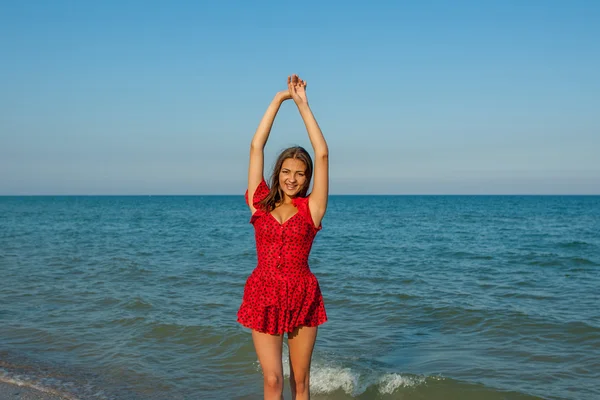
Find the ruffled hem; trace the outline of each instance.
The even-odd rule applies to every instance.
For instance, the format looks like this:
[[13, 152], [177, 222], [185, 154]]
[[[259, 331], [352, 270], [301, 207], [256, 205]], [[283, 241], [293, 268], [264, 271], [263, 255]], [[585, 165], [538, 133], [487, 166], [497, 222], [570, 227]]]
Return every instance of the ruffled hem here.
[[252, 329], [264, 333], [275, 335], [279, 335], [292, 332], [300, 326], [315, 327], [328, 321], [324, 306], [322, 300], [312, 304], [308, 307], [298, 310], [287, 310], [272, 306], [254, 309], [243, 303], [238, 312], [237, 317], [237, 321], [246, 328]]

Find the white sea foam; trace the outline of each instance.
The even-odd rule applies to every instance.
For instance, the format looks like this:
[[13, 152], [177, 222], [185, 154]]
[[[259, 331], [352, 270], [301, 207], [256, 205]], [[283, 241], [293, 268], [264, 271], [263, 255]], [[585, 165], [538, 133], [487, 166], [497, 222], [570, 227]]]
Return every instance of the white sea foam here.
[[[415, 387], [425, 383], [428, 377], [420, 375], [416, 375], [393, 373], [387, 373], [383, 374], [372, 371], [362, 373], [351, 368], [344, 367], [320, 360], [315, 360], [312, 365], [310, 376], [310, 385], [311, 393], [318, 394], [326, 394], [341, 390], [347, 394], [353, 396], [361, 395], [369, 386], [376, 386], [380, 394], [391, 394], [401, 388], [406, 388]], [[289, 359], [287, 346], [284, 344], [282, 359], [284, 378], [289, 378], [290, 374]], [[260, 363], [256, 360], [256, 368], [260, 371]], [[444, 378], [435, 376], [431, 379], [442, 379]]]
[[330, 393], [340, 389], [348, 394], [352, 394], [357, 390], [360, 374], [353, 372], [350, 368], [328, 367], [319, 367], [311, 369], [310, 384], [311, 392], [316, 393]]
[[380, 378], [378, 382], [379, 392], [382, 394], [392, 394], [396, 390], [401, 387], [413, 387], [425, 383], [425, 376], [409, 376], [393, 373], [391, 374], [386, 374]]

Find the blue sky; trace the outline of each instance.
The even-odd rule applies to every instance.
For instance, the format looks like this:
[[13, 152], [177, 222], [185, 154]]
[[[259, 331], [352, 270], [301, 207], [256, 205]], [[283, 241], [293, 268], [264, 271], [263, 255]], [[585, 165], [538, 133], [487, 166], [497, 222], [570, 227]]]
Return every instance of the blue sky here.
[[[300, 2], [270, 1], [110, 1], [54, 1], [0, 2], [0, 194], [239, 194], [245, 190], [249, 144], [257, 124], [275, 92], [284, 89], [287, 75], [297, 73], [307, 80], [310, 103], [330, 147], [331, 194], [413, 194], [600, 193], [600, 1], [450, 1]], [[266, 150], [266, 176], [278, 152], [289, 145], [311, 146], [296, 108], [290, 101], [282, 106]]]

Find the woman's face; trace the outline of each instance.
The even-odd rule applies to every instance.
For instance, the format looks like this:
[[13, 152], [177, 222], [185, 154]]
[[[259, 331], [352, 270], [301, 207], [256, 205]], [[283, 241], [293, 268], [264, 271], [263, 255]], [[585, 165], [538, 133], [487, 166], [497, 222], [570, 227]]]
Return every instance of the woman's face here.
[[307, 179], [305, 174], [306, 172], [306, 167], [303, 161], [293, 158], [289, 158], [283, 161], [281, 170], [279, 174], [279, 184], [284, 193], [289, 197], [293, 197], [297, 195], [305, 185]]

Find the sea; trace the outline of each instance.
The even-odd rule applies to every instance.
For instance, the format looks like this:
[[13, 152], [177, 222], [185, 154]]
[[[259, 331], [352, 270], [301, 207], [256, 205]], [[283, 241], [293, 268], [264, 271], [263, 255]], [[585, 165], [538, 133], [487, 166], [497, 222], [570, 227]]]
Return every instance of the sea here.
[[[332, 196], [309, 261], [323, 292], [329, 321], [319, 327], [310, 376], [311, 399], [493, 400], [508, 399], [600, 399], [600, 196]], [[16, 383], [74, 400], [261, 399], [262, 374], [248, 330], [235, 322], [246, 279], [256, 265], [254, 236], [248, 208], [241, 196], [0, 196], [0, 382]], [[289, 376], [287, 347], [284, 343], [284, 371]], [[286, 381], [285, 396], [291, 399]]]

